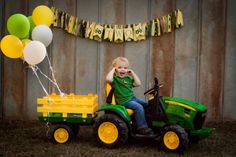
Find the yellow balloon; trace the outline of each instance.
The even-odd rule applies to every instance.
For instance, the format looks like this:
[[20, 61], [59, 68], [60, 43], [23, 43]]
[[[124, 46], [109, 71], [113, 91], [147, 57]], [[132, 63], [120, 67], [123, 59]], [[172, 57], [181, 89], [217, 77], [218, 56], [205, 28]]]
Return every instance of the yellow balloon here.
[[[25, 39], [21, 40], [23, 45], [23, 49], [31, 40], [29, 39]], [[22, 57], [21, 55], [20, 59], [24, 60], [24, 55], [22, 53]]]
[[35, 25], [39, 25], [43, 24], [49, 26], [53, 23], [53, 11], [52, 13], [51, 9], [44, 5], [41, 5], [37, 7], [33, 10], [32, 17], [32, 19], [35, 24]]
[[20, 58], [23, 54], [23, 45], [20, 39], [17, 37], [13, 35], [8, 35], [4, 37], [1, 42], [1, 49], [4, 55], [5, 55], [10, 58]]
[[31, 40], [29, 39], [23, 39], [22, 42], [24, 48]]

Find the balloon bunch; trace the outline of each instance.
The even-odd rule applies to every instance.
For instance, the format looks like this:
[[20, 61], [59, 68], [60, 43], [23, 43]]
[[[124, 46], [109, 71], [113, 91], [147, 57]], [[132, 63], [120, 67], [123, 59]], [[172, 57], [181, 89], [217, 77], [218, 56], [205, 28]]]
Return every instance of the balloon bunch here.
[[50, 8], [44, 5], [41, 5], [36, 7], [33, 11], [31, 16], [26, 17], [25, 15], [17, 13], [11, 16], [7, 21], [7, 29], [10, 35], [7, 35], [1, 40], [0, 47], [4, 55], [10, 58], [16, 59], [19, 58], [23, 60], [28, 63], [30, 68], [31, 68], [38, 79], [42, 87], [47, 95], [48, 95], [39, 78], [36, 71], [40, 70], [37, 65], [43, 61], [45, 57], [47, 57], [52, 74], [54, 80], [52, 80], [40, 71], [43, 75], [57, 86], [58, 90], [61, 95], [61, 91], [58, 86], [56, 80], [54, 76], [52, 67], [49, 59], [47, 53], [46, 49], [52, 41], [53, 36], [50, 26], [53, 22], [54, 15]]
[[6, 35], [1, 41], [1, 49], [4, 55], [8, 57], [13, 59], [20, 58], [27, 62], [30, 65], [34, 65], [38, 64], [43, 61], [46, 55], [46, 47], [51, 43], [53, 35], [51, 30], [49, 27], [53, 22], [53, 12], [47, 6], [41, 5], [33, 10], [32, 16], [25, 17], [25, 15], [18, 13], [10, 16], [7, 21], [7, 29], [10, 35]]

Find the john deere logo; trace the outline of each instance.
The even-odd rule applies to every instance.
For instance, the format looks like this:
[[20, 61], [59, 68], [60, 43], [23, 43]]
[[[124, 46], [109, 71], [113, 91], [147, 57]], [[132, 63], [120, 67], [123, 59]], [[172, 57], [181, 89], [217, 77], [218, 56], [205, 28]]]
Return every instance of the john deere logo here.
[[125, 84], [129, 83], [125, 80], [123, 80], [123, 83]]
[[140, 28], [136, 30], [135, 33], [137, 34], [142, 33], [142, 28], [141, 30]]
[[96, 28], [95, 33], [101, 34], [101, 30], [97, 29]]

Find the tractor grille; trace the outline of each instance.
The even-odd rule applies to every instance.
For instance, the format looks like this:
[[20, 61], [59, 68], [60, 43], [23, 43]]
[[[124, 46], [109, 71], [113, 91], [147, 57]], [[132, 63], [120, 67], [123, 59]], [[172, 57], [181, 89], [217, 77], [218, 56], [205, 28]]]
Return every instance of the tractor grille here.
[[201, 129], [205, 120], [206, 116], [206, 112], [198, 112], [194, 120], [194, 125], [195, 129]]

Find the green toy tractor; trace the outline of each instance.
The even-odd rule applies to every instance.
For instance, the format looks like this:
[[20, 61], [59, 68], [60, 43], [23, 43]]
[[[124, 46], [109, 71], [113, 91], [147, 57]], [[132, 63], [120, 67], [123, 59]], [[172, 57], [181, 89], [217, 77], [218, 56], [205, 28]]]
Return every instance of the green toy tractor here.
[[184, 99], [180, 98], [168, 97], [159, 95], [160, 86], [157, 78], [155, 78], [154, 81], [155, 82], [154, 87], [144, 93], [144, 95], [149, 95], [148, 107], [145, 108], [145, 113], [146, 119], [150, 128], [152, 128], [155, 134], [150, 136], [151, 135], [140, 135], [136, 133], [137, 131], [135, 122], [133, 114], [130, 110], [120, 105], [116, 105], [109, 103], [100, 107], [98, 110], [98, 112], [104, 111], [103, 115], [98, 117], [95, 121], [94, 128], [94, 132], [97, 139], [99, 143], [109, 148], [111, 148], [123, 145], [128, 139], [129, 137], [142, 138], [151, 138], [160, 140], [160, 143], [163, 149], [167, 151], [174, 151], [181, 152], [185, 150], [189, 143], [189, 141], [197, 141], [206, 137], [210, 136], [212, 132], [212, 128], [204, 128], [203, 126], [207, 111], [207, 109], [204, 105]]

